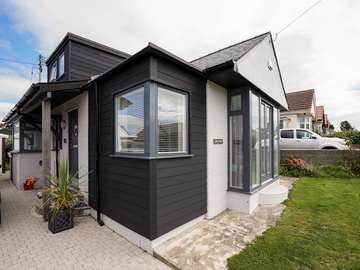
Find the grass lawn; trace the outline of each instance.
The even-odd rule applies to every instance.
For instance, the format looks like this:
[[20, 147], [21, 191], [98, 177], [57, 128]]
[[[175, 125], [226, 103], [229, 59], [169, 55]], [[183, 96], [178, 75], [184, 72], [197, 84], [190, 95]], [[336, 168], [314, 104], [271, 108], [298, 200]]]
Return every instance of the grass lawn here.
[[241, 253], [230, 258], [228, 262], [230, 270], [241, 269], [272, 269], [276, 270], [285, 269], [360, 269], [360, 179], [349, 179], [303, 178], [297, 182], [290, 194], [290, 199], [286, 202], [287, 206], [277, 225], [269, 230]]

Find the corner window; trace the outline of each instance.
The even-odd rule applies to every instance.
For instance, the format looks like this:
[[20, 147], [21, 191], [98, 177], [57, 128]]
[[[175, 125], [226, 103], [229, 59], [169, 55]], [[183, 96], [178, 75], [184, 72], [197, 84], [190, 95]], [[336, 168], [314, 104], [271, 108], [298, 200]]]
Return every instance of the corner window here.
[[187, 95], [178, 92], [172, 91], [159, 87], [158, 90], [158, 110], [157, 114], [158, 134], [158, 144], [157, 148], [159, 153], [185, 153], [187, 150]]
[[65, 64], [65, 60], [64, 53], [62, 53], [59, 57], [58, 64], [58, 68], [59, 72], [58, 73], [58, 77], [61, 77], [64, 73], [65, 67], [64, 69]]
[[57, 61], [55, 61], [51, 66], [50, 70], [50, 74], [49, 81], [53, 81], [56, 80], [57, 74]]
[[115, 152], [131, 153], [144, 153], [145, 146], [144, 113], [145, 113], [144, 106], [144, 88], [143, 87], [129, 91], [124, 94], [118, 95], [115, 98], [115, 117], [116, 147]]

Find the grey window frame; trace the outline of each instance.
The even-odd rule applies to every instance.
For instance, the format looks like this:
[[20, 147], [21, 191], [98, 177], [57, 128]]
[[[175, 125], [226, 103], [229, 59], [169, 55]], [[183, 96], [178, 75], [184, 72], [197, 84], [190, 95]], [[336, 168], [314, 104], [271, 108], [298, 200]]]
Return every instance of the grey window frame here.
[[[113, 92], [113, 141], [113, 153], [109, 156], [117, 158], [149, 159], [160, 159], [193, 157], [191, 150], [190, 107], [191, 96], [189, 92], [184, 90], [168, 86], [164, 84], [151, 81], [146, 81], [124, 89], [117, 90]], [[186, 152], [166, 153], [158, 153], [157, 149], [158, 135], [157, 126], [158, 128], [158, 89], [159, 87], [186, 95], [186, 123], [187, 131]], [[116, 152], [116, 128], [115, 124], [116, 114], [116, 107], [115, 98], [120, 95], [122, 95], [137, 89], [142, 86], [144, 87], [144, 153], [128, 152]]]
[[[247, 170], [245, 162], [247, 155], [245, 148], [246, 142], [246, 136], [245, 127], [247, 123], [249, 115], [247, 115], [248, 110], [246, 108], [247, 105], [246, 102], [249, 97], [248, 93], [239, 89], [234, 89], [231, 91], [229, 91], [228, 98], [228, 115], [227, 119], [228, 123], [228, 190], [230, 191], [243, 192], [248, 190], [248, 184], [243, 180], [247, 178]], [[243, 130], [242, 137], [243, 147], [242, 145], [243, 163], [243, 170], [242, 174], [243, 176], [242, 183], [242, 187], [236, 187], [231, 185], [231, 159], [230, 161], [231, 153], [230, 155], [231, 148], [230, 137], [231, 139], [230, 132], [231, 132], [230, 127], [230, 121], [231, 117], [236, 115], [242, 115]], [[241, 109], [233, 111], [231, 107], [232, 96], [241, 95]]]

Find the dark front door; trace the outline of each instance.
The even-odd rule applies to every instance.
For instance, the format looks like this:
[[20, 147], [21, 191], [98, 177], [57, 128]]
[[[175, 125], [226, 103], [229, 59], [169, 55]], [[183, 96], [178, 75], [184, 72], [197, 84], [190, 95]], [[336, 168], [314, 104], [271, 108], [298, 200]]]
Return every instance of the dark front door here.
[[[78, 109], [71, 111], [68, 114], [68, 118], [69, 138], [69, 170], [71, 174], [73, 174], [77, 173], [79, 169], [78, 166]], [[77, 185], [77, 182], [73, 184]]]

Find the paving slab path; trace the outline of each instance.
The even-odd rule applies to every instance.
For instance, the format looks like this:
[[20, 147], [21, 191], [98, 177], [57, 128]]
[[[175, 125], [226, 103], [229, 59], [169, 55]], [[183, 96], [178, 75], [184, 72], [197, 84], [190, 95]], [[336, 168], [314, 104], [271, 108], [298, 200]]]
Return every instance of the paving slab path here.
[[[176, 269], [191, 270], [213, 270], [227, 269], [227, 259], [233, 255], [237, 254], [269, 228], [275, 225], [285, 207], [282, 203], [277, 205], [262, 205], [257, 208], [253, 214], [243, 214], [236, 211], [227, 210], [212, 219], [202, 221], [194, 227], [155, 248], [155, 256], [164, 261]], [[282, 178], [279, 183], [290, 189], [296, 180], [295, 178]]]
[[33, 211], [35, 205], [41, 202], [36, 197], [35, 191], [18, 191], [10, 181], [8, 176], [0, 176], [1, 207], [2, 223], [0, 227], [0, 269], [10, 270], [15, 269], [42, 269], [51, 270], [64, 269], [68, 270], [73, 269], [106, 269], [119, 269], [140, 270], [153, 269], [157, 270], [170, 269], [169, 267], [104, 226], [100, 227], [93, 218], [89, 217], [76, 218], [74, 228], [54, 235], [48, 231], [46, 222]]

